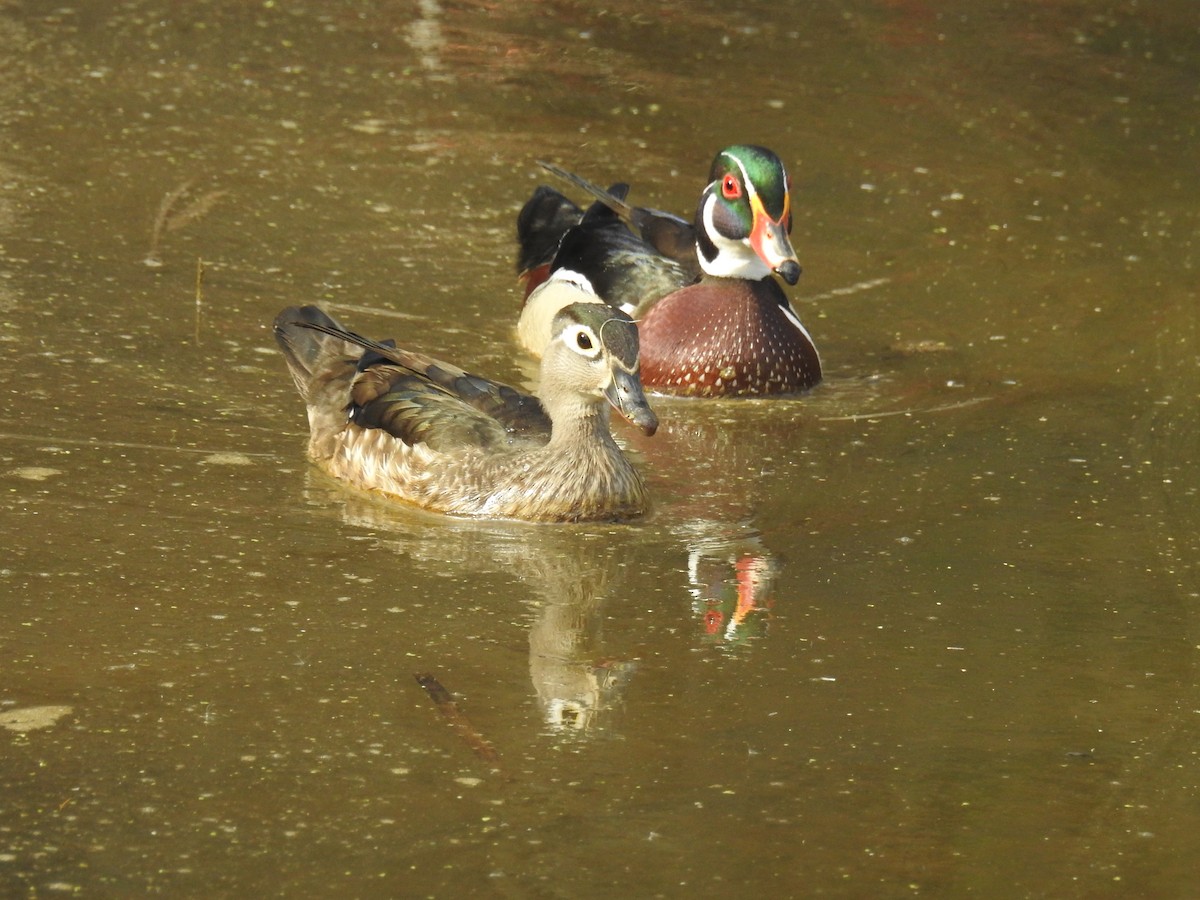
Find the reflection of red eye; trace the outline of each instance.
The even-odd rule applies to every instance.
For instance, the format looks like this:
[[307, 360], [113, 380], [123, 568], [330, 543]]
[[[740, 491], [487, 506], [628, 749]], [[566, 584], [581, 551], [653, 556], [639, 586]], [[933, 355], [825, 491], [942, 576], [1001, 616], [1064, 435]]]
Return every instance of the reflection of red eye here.
[[722, 184], [722, 192], [724, 197], [728, 199], [735, 199], [741, 196], [741, 186], [732, 174], [726, 174], [723, 179]]

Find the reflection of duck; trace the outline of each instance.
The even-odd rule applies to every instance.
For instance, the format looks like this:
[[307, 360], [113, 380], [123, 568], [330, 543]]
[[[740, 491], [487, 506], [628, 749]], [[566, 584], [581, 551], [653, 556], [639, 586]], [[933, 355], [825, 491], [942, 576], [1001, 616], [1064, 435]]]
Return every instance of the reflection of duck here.
[[[692, 400], [664, 398], [655, 402], [664, 422], [651, 440], [625, 428], [621, 436], [624, 444], [644, 462], [655, 498], [656, 521], [664, 517], [676, 522], [709, 521], [720, 531], [727, 523], [752, 522], [755, 512], [770, 490], [768, 479], [794, 469], [808, 457], [802, 435], [814, 420], [808, 404], [783, 400], [698, 403]], [[775, 489], [790, 489], [795, 481], [785, 478]]]
[[590, 731], [603, 711], [613, 706], [617, 695], [634, 670], [634, 662], [614, 659], [601, 653], [597, 630], [600, 601], [618, 560], [615, 554], [598, 546], [586, 546], [578, 543], [567, 552], [548, 555], [540, 551], [536, 557], [527, 557], [521, 571], [522, 578], [541, 592], [537, 615], [530, 628], [530, 673], [546, 722], [550, 729], [567, 733]]
[[589, 733], [603, 726], [606, 711], [613, 709], [635, 663], [615, 658], [604, 650], [598, 631], [600, 609], [625, 558], [640, 539], [636, 534], [610, 531], [601, 534], [572, 527], [548, 529], [517, 522], [466, 520], [430, 515], [419, 510], [387, 503], [371, 495], [349, 491], [322, 473], [309, 470], [306, 494], [314, 508], [337, 510], [345, 524], [374, 532], [376, 544], [421, 563], [438, 573], [472, 571], [483, 573], [500, 569], [517, 577], [532, 590], [524, 600], [533, 614], [529, 629], [529, 671], [543, 720], [552, 732], [568, 735]]
[[337, 478], [441, 513], [550, 521], [622, 518], [641, 514], [646, 507], [642, 480], [613, 440], [603, 404], [606, 400], [649, 435], [658, 427], [638, 381], [638, 341], [636, 328], [625, 314], [599, 304], [574, 304], [557, 314], [540, 373], [541, 401], [505, 385], [469, 374], [455, 366], [348, 333], [316, 307], [284, 309], [276, 319], [275, 333], [309, 413], [309, 457]]
[[699, 618], [702, 632], [708, 640], [727, 646], [741, 645], [749, 639], [761, 636], [774, 603], [772, 591], [779, 566], [778, 561], [768, 553], [754, 534], [748, 530], [744, 534], [725, 540], [710, 538], [695, 541], [689, 546], [688, 573], [693, 602], [693, 611]]
[[[554, 269], [587, 286], [607, 302], [637, 315], [642, 343], [643, 383], [657, 392], [702, 396], [722, 396], [791, 393], [809, 388], [821, 381], [821, 364], [813, 342], [772, 273], [795, 285], [801, 270], [788, 236], [791, 227], [790, 180], [779, 157], [765, 148], [743, 145], [725, 148], [715, 157], [692, 224], [669, 214], [627, 205], [625, 184], [607, 191], [556, 167], [546, 167], [598, 198], [586, 213], [554, 189], [540, 185], [518, 217], [519, 269], [528, 291], [525, 315], [547, 315], [539, 308], [557, 302], [551, 293], [538, 286]], [[526, 346], [536, 355], [540, 346]]]
[[[802, 489], [797, 479], [777, 476], [793, 466], [797, 453], [798, 415], [809, 416], [807, 404], [780, 402], [697, 403], [687, 400], [665, 400], [664, 424], [652, 442], [630, 436], [630, 447], [646, 460], [647, 471], [652, 471], [656, 521], [667, 520], [687, 551], [689, 592], [705, 643], [742, 644], [748, 636], [761, 636], [775, 600], [772, 593], [782, 565], [762, 539], [757, 525], [759, 507], [777, 487]], [[687, 404], [687, 415], [672, 412]], [[752, 443], [743, 439], [748, 433], [756, 436]]]
[[405, 40], [419, 55], [421, 66], [427, 73], [441, 77], [443, 67], [441, 57], [446, 45], [441, 24], [443, 10], [437, 0], [417, 0], [417, 14], [408, 27]]

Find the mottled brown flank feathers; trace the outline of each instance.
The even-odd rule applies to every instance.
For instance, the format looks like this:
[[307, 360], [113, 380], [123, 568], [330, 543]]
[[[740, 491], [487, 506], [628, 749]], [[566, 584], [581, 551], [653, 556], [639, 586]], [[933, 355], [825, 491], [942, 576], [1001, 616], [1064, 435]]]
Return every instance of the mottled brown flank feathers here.
[[806, 335], [784, 314], [785, 295], [773, 279], [758, 281], [706, 278], [700, 283], [683, 289], [658, 302], [639, 323], [641, 342], [641, 375], [644, 386], [662, 393], [698, 396], [731, 396], [788, 393], [809, 389], [822, 379], [818, 354]]

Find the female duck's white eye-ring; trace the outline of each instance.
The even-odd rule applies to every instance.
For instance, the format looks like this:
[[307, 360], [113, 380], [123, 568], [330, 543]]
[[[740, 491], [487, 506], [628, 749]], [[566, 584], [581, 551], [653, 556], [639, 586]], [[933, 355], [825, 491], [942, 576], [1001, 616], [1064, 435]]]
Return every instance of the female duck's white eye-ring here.
[[565, 332], [564, 339], [568, 346], [585, 356], [589, 358], [596, 358], [600, 352], [600, 343], [594, 331], [589, 327], [582, 325], [572, 325]]

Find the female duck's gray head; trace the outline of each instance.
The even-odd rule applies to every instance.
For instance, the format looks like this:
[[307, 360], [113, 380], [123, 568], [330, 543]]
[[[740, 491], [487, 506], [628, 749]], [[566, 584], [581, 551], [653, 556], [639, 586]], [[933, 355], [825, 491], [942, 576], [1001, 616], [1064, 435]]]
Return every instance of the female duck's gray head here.
[[618, 412], [648, 435], [654, 434], [659, 423], [645, 396], [639, 374], [639, 345], [637, 327], [628, 315], [603, 303], [576, 303], [563, 308], [555, 318], [553, 329], [567, 347], [585, 359], [604, 364], [605, 373], [597, 387]]

